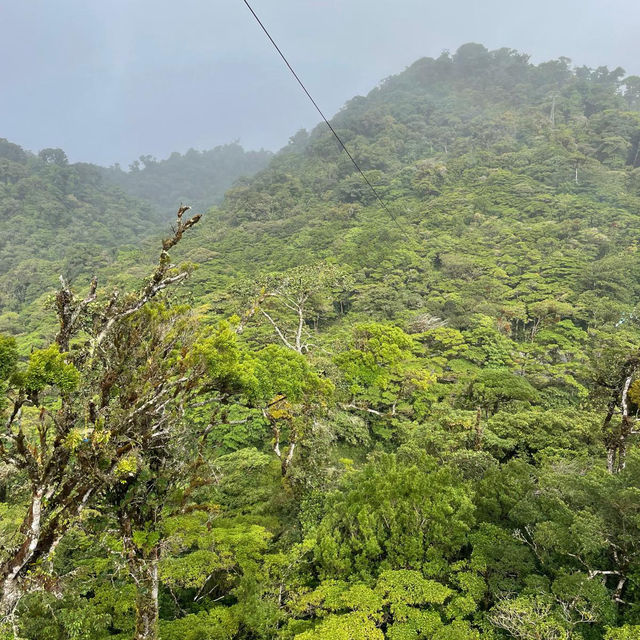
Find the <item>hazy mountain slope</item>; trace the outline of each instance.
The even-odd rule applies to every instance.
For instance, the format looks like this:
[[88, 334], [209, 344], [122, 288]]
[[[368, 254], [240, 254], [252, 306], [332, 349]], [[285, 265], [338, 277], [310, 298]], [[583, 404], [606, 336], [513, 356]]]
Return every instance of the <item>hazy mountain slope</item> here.
[[69, 165], [63, 151], [58, 149], [42, 150], [38, 156], [23, 151], [19, 146], [2, 140], [0, 144], [0, 219], [4, 230], [0, 237], [0, 311], [18, 311], [27, 303], [55, 286], [59, 273], [72, 280], [81, 275], [87, 277], [114, 259], [116, 247], [135, 242], [140, 238], [157, 232], [162, 218], [151, 206], [124, 194], [122, 190], [105, 182], [96, 166], [81, 163]]
[[154, 204], [169, 220], [181, 202], [190, 202], [193, 207], [199, 209], [208, 208], [221, 201], [225, 192], [239, 177], [256, 173], [267, 165], [273, 154], [267, 151], [246, 151], [236, 142], [204, 151], [191, 149], [184, 154], [175, 152], [167, 159], [157, 160], [147, 155], [132, 163], [127, 173], [116, 166], [103, 171], [107, 180], [121, 187], [126, 193]]
[[624, 84], [622, 71], [571, 69], [565, 59], [532, 66], [525, 56], [509, 50], [489, 52], [479, 45], [465, 45], [453, 56], [420, 60], [400, 75], [389, 78], [367, 96], [352, 99], [332, 122], [403, 227], [402, 231], [383, 211], [324, 125], [307, 134], [301, 131], [256, 177], [230, 190], [220, 210], [211, 212], [196, 235], [188, 241], [193, 248], [189, 255], [203, 264], [195, 276], [198, 294], [205, 297], [225, 280], [327, 260], [348, 268], [356, 276], [349, 309], [384, 319], [427, 311], [463, 326], [476, 311], [527, 328], [532, 321], [530, 306], [549, 299], [564, 302], [563, 313], [581, 323], [618, 319], [631, 311], [640, 292], [638, 255], [635, 248], [640, 231], [640, 103], [633, 77]]
[[[137, 247], [147, 238], [156, 238], [166, 230], [175, 211], [172, 201], [198, 200], [203, 208], [213, 205], [236, 179], [264, 167], [271, 155], [267, 152], [244, 152], [239, 145], [233, 144], [200, 153], [192, 150], [184, 155], [174, 154], [166, 161], [157, 162], [147, 158], [145, 168], [126, 173], [114, 168], [108, 169], [85, 163], [69, 164], [63, 150], [46, 149], [35, 155], [6, 140], [0, 140], [0, 219], [6, 231], [0, 235], [0, 329], [21, 333], [25, 325], [16, 315], [40, 295], [55, 288], [59, 274], [82, 284], [117, 260], [118, 252]], [[36, 311], [32, 308], [28, 314], [30, 322]]]

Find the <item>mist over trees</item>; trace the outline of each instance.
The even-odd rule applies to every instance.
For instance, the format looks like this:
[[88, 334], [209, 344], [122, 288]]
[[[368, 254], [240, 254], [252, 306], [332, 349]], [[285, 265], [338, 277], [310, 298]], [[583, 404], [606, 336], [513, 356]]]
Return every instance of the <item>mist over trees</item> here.
[[119, 186], [128, 194], [154, 204], [165, 216], [167, 221], [181, 202], [189, 201], [194, 208], [204, 209], [220, 202], [226, 190], [240, 177], [252, 175], [266, 166], [272, 155], [270, 151], [245, 151], [237, 142], [202, 151], [190, 149], [184, 154], [175, 152], [163, 160], [158, 160], [148, 155], [142, 156], [129, 165], [128, 170], [124, 171], [116, 164], [103, 173], [107, 181]]
[[55, 287], [59, 273], [71, 281], [87, 281], [98, 271], [116, 262], [120, 253], [162, 233], [187, 194], [192, 194], [191, 201], [198, 201], [200, 209], [215, 204], [236, 180], [263, 167], [271, 154], [267, 152], [245, 152], [237, 143], [202, 152], [190, 151], [183, 156], [176, 153], [165, 161], [153, 161], [148, 157], [144, 168], [137, 160], [130, 174], [115, 168], [107, 169], [86, 163], [70, 164], [63, 150], [47, 148], [35, 155], [4, 139], [0, 139], [0, 219], [7, 229], [0, 239], [0, 329], [12, 333], [21, 332], [23, 319], [16, 315], [44, 293]]
[[[348, 103], [331, 122], [396, 219], [389, 217], [325, 126], [297, 133], [272, 159], [231, 146], [156, 161], [146, 157], [130, 173], [69, 164], [60, 149], [45, 149], [37, 157], [8, 142], [0, 143], [0, 202], [15, 233], [1, 239], [0, 318], [0, 557], [2, 637], [23, 639], [304, 640], [624, 640], [640, 638], [640, 451], [637, 446], [640, 404], [640, 80], [618, 69], [574, 67], [566, 57], [533, 66], [526, 54], [469, 43], [436, 59], [425, 58]], [[208, 208], [200, 218], [182, 206], [171, 228], [162, 212], [190, 189]], [[56, 292], [38, 300], [75, 250], [82, 256], [73, 285], [63, 278]], [[44, 280], [32, 284], [31, 256], [46, 262]], [[218, 203], [219, 186], [241, 172], [256, 172], [232, 185]], [[163, 228], [160, 256], [150, 236]], [[141, 249], [116, 249], [140, 237]]]

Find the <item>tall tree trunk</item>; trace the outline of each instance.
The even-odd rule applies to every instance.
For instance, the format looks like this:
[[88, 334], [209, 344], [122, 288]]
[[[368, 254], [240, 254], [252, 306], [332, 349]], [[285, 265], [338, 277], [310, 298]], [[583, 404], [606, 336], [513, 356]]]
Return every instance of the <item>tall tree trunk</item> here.
[[158, 576], [158, 550], [154, 549], [150, 555], [138, 559], [132, 571], [136, 571], [136, 584], [137, 588], [136, 599], [136, 623], [134, 640], [158, 640], [158, 619], [159, 615], [158, 598], [159, 583]]
[[30, 508], [22, 524], [22, 531], [25, 537], [20, 545], [0, 567], [0, 581], [2, 592], [0, 596], [0, 616], [5, 617], [11, 614], [15, 608], [21, 596], [19, 581], [23, 570], [33, 559], [40, 540], [41, 532], [42, 500], [44, 493], [43, 488], [37, 488], [33, 494]]
[[[627, 449], [631, 438], [639, 433], [635, 426], [635, 420], [630, 415], [629, 390], [634, 376], [638, 367], [637, 356], [633, 356], [625, 365], [625, 371], [620, 383], [614, 390], [603, 426], [605, 445], [607, 449], [607, 466], [609, 473], [617, 473], [625, 469]], [[619, 423], [613, 419], [618, 410], [621, 414]]]
[[1, 621], [11, 615], [15, 609], [21, 597], [21, 590], [18, 582], [18, 578], [13, 576], [6, 576], [2, 581], [0, 588], [2, 589], [2, 593], [0, 597], [0, 621]]
[[20, 531], [24, 537], [21, 543], [9, 552], [7, 559], [0, 565], [0, 619], [12, 613], [22, 594], [23, 589], [22, 580], [28, 570], [39, 561], [49, 556], [54, 551], [71, 522], [82, 512], [93, 492], [94, 488], [79, 483], [72, 478], [53, 497], [52, 482], [48, 486], [44, 483], [32, 489], [31, 504], [21, 524]]
[[136, 586], [136, 614], [134, 640], [158, 640], [158, 621], [159, 613], [158, 598], [159, 592], [158, 563], [160, 552], [158, 544], [149, 550], [145, 550], [136, 545], [133, 539], [133, 524], [131, 518], [125, 514], [121, 514], [120, 519], [124, 546], [131, 576]]
[[476, 413], [475, 429], [474, 440], [474, 450], [481, 450], [483, 446], [483, 442], [484, 432], [482, 421], [482, 414], [481, 407], [478, 407]]

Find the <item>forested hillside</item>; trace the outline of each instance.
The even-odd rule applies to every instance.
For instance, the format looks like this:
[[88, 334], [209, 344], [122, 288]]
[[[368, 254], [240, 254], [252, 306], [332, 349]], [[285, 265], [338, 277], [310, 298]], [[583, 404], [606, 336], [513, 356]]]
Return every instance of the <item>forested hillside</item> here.
[[268, 151], [245, 151], [237, 142], [202, 151], [191, 149], [184, 154], [176, 152], [166, 159], [158, 160], [148, 155], [142, 156], [131, 164], [127, 173], [117, 165], [103, 171], [107, 180], [121, 187], [126, 193], [152, 203], [164, 214], [167, 221], [179, 205], [188, 200], [195, 209], [206, 209], [221, 201], [225, 192], [239, 177], [252, 175], [267, 165], [273, 154]]
[[348, 104], [331, 122], [387, 206], [383, 208], [325, 126], [295, 134], [264, 170], [232, 187], [219, 207], [193, 217], [181, 208], [159, 254], [128, 252], [101, 271], [98, 284], [59, 289], [54, 306], [59, 326], [52, 342], [20, 358], [21, 339], [0, 335], [0, 379], [4, 430], [0, 439], [0, 607], [6, 638], [42, 639], [289, 640], [636, 640], [640, 637], [640, 317], [640, 80], [618, 69], [573, 67], [566, 58], [533, 66], [524, 54], [469, 44], [436, 59], [425, 58]]
[[190, 151], [183, 156], [176, 153], [163, 162], [146, 157], [143, 169], [137, 161], [128, 174], [115, 167], [108, 169], [85, 163], [70, 164], [62, 149], [44, 149], [37, 155], [25, 151], [17, 145], [0, 138], [0, 220], [6, 229], [0, 238], [0, 331], [22, 333], [25, 329], [24, 318], [20, 318], [20, 311], [38, 316], [29, 320], [28, 329], [32, 331], [47, 323], [35, 307], [26, 308], [42, 294], [55, 289], [60, 275], [71, 281], [86, 282], [94, 275], [117, 263], [119, 253], [135, 247], [147, 239], [157, 237], [165, 230], [175, 210], [186, 198], [205, 209], [220, 201], [225, 191], [240, 177], [254, 173], [265, 166], [271, 154], [267, 152], [245, 152], [237, 143], [202, 152]]
[[18, 322], [16, 313], [44, 292], [55, 288], [59, 274], [71, 279], [82, 275], [86, 279], [114, 259], [115, 248], [160, 231], [161, 218], [151, 206], [126, 196], [121, 190], [105, 184], [97, 167], [82, 163], [70, 165], [61, 149], [44, 149], [36, 156], [5, 140], [0, 140], [0, 220], [4, 229], [0, 239], [0, 315], [3, 319], [4, 330]]

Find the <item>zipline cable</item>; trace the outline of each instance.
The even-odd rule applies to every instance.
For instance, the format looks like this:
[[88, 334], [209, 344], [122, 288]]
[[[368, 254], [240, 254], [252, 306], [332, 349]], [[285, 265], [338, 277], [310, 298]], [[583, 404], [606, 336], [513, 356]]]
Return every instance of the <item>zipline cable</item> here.
[[360, 167], [341, 138], [335, 130], [314, 99], [267, 29], [247, 0], [243, 1], [280, 56], [302, 89], [309, 99], [357, 170], [374, 195], [377, 200], [399, 229], [407, 241], [411, 242], [410, 238], [403, 227], [370, 181]]

